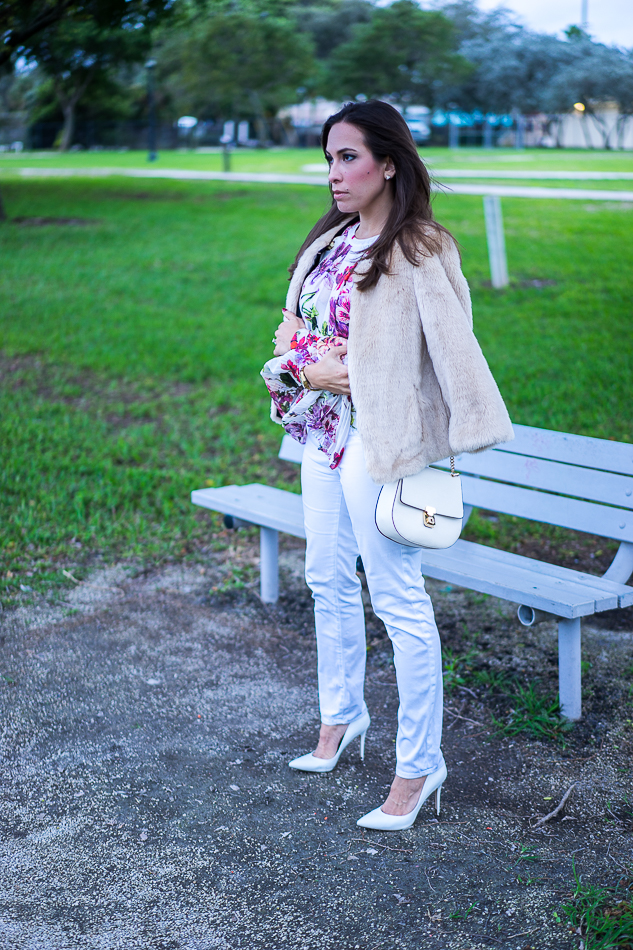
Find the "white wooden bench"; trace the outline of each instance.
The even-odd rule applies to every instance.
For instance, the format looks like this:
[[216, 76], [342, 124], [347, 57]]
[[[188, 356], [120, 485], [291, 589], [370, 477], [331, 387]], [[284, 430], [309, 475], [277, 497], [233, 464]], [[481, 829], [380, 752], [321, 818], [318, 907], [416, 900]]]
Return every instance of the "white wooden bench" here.
[[[519, 620], [528, 626], [550, 617], [558, 620], [559, 664], [559, 694], [562, 713], [571, 720], [581, 717], [581, 618], [606, 610], [633, 605], [633, 587], [625, 586], [633, 571], [633, 445], [515, 425], [516, 440], [482, 453], [458, 456], [455, 463], [462, 476], [466, 522], [473, 506], [618, 540], [621, 544], [609, 569], [600, 577], [463, 540], [446, 550], [423, 550], [423, 575], [517, 603]], [[192, 491], [191, 502], [229, 516], [237, 528], [242, 524], [258, 525], [261, 530], [261, 598], [272, 604], [278, 599], [278, 532], [305, 538], [301, 495], [263, 485], [253, 484]], [[301, 462], [303, 447], [285, 435], [279, 456], [288, 461]], [[448, 467], [447, 459], [436, 466]]]

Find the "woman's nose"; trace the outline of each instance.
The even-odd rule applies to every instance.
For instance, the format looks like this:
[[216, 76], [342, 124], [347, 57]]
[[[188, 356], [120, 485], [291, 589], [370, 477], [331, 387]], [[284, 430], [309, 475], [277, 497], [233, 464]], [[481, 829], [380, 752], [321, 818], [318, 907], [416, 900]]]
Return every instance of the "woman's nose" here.
[[328, 181], [331, 183], [342, 180], [341, 179], [340, 171], [334, 163], [330, 167], [328, 177]]

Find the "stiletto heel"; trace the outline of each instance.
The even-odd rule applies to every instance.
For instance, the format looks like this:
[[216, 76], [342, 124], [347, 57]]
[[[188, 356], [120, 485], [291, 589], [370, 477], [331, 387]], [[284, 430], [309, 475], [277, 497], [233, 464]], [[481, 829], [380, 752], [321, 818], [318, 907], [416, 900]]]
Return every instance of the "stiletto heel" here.
[[357, 737], [361, 736], [361, 759], [364, 759], [364, 747], [365, 737], [371, 721], [366, 709], [363, 714], [348, 725], [339, 745], [336, 755], [329, 759], [316, 758], [312, 753], [294, 759], [288, 763], [290, 768], [310, 772], [328, 772], [333, 770], [337, 763], [343, 750]]
[[412, 826], [424, 802], [434, 793], [436, 812], [439, 816], [441, 788], [447, 776], [446, 766], [442, 755], [440, 766], [432, 773], [427, 775], [417, 803], [412, 811], [403, 816], [389, 815], [382, 811], [381, 807], [375, 809], [358, 820], [357, 825], [378, 830], [393, 831], [406, 829]]

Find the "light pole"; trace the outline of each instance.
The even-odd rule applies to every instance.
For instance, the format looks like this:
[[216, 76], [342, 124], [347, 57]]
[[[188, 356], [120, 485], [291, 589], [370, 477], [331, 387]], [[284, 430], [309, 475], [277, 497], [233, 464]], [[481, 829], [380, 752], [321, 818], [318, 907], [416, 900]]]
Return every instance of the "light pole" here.
[[459, 148], [459, 120], [457, 116], [449, 112], [448, 121], [449, 122], [448, 129], [448, 142], [449, 148], [454, 149]]
[[147, 72], [148, 96], [148, 116], [149, 120], [148, 129], [148, 161], [155, 161], [157, 158], [156, 145], [156, 124], [155, 101], [155, 96], [154, 73], [157, 63], [155, 59], [150, 59], [145, 64]]
[[487, 149], [492, 148], [494, 143], [493, 140], [493, 127], [492, 122], [490, 116], [486, 116], [484, 123], [483, 147]]

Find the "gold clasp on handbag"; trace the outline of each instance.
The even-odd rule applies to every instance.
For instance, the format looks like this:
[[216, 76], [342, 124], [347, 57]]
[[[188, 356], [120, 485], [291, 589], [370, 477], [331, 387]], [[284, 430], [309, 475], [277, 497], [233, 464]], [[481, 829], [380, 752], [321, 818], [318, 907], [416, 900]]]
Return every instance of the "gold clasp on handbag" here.
[[435, 526], [435, 519], [436, 509], [431, 506], [427, 506], [426, 508], [422, 509], [424, 513], [424, 526], [429, 527]]

